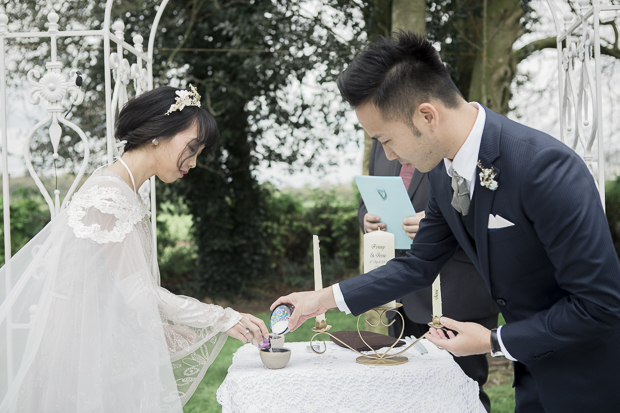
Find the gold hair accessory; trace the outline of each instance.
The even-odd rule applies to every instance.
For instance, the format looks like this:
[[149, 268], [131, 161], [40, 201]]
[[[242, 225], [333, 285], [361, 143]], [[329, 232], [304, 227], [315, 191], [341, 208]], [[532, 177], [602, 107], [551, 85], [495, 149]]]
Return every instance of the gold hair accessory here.
[[175, 111], [182, 111], [185, 107], [190, 106], [201, 107], [200, 101], [201, 97], [198, 93], [196, 88], [190, 84], [189, 86], [191, 90], [180, 90], [176, 91], [175, 104], [171, 105], [169, 110], [164, 114], [167, 115]]

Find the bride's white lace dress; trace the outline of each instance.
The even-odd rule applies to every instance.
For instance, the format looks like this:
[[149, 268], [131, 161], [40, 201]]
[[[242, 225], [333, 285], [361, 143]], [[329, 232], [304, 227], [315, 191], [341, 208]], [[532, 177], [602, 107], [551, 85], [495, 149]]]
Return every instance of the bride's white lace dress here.
[[[0, 412], [107, 412], [121, 413], [152, 412], [180, 412], [227, 339], [224, 332], [236, 324], [241, 317], [234, 310], [202, 303], [192, 298], [174, 295], [160, 286], [158, 269], [152, 267], [152, 242], [148, 209], [130, 187], [116, 174], [102, 170], [93, 174], [73, 198], [68, 208], [50, 223], [0, 270]], [[7, 348], [14, 356], [7, 360]], [[7, 328], [9, 320], [15, 328]]]

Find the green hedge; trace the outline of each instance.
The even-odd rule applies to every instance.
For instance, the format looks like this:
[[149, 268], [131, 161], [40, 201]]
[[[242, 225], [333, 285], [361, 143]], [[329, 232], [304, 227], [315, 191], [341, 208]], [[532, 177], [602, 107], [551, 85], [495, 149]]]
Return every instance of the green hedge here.
[[[357, 220], [357, 192], [344, 195], [334, 190], [306, 189], [297, 193], [279, 190], [268, 184], [264, 184], [261, 189], [264, 213], [261, 225], [266, 264], [259, 279], [248, 280], [245, 290], [230, 291], [230, 295], [262, 295], [265, 291], [298, 290], [313, 288], [312, 235], [318, 235], [320, 239], [323, 278], [326, 285], [357, 274], [360, 236]], [[184, 231], [170, 230], [177, 218], [182, 217], [183, 225], [190, 227], [187, 212], [180, 200], [174, 205], [162, 201], [158, 218], [158, 248], [160, 268], [164, 285], [175, 292], [200, 297], [205, 294], [197, 287], [201, 281], [195, 279], [198, 252], [188, 227]], [[22, 187], [12, 192], [10, 209], [11, 217], [11, 246], [13, 255], [49, 222], [50, 214], [44, 201], [37, 189]], [[606, 183], [606, 211], [612, 237], [616, 250], [620, 254], [620, 177]], [[4, 265], [3, 211], [0, 207], [0, 264]]]
[[612, 238], [617, 253], [620, 257], [620, 177], [617, 177], [615, 180], [606, 182], [605, 195], [606, 193], [605, 205], [607, 218]]
[[270, 271], [269, 278], [274, 282], [283, 283], [290, 287], [299, 288], [308, 288], [313, 286], [313, 266], [312, 235], [318, 235], [320, 242], [321, 265], [324, 284], [327, 285], [352, 275], [357, 271], [359, 248], [359, 229], [357, 221], [357, 199], [353, 196], [341, 196], [334, 190], [325, 191], [318, 189], [308, 190], [303, 199], [290, 193], [264, 187], [266, 212], [263, 228], [267, 242], [267, 253], [269, 260]]
[[[249, 280], [228, 292], [228, 296], [244, 296], [251, 297], [262, 296], [266, 292], [295, 289], [307, 289], [313, 287], [312, 235], [318, 235], [320, 240], [323, 279], [325, 285], [355, 275], [358, 267], [359, 231], [357, 220], [357, 200], [355, 194], [341, 195], [335, 190], [325, 190], [315, 189], [304, 191], [301, 196], [285, 191], [281, 191], [265, 183], [261, 188], [263, 211], [263, 220], [260, 227], [265, 253], [261, 259], [265, 264], [260, 277]], [[175, 206], [165, 202], [162, 218], [158, 220], [158, 245], [159, 261], [163, 284], [172, 291], [192, 296], [215, 295], [201, 290], [205, 284], [198, 274], [205, 273], [195, 271], [198, 253], [194, 244], [176, 234], [172, 234], [168, 227], [173, 220], [169, 218], [184, 208], [178, 202]], [[215, 272], [210, 272], [209, 277], [219, 277]]]
[[[35, 189], [27, 187], [20, 187], [13, 191], [10, 197], [11, 241], [11, 252], [13, 255], [17, 252], [47, 224], [51, 218], [50, 212], [39, 191]], [[0, 206], [0, 265], [4, 265], [5, 261], [4, 224], [4, 209]], [[3, 201], [3, 197], [0, 195], [0, 205]]]
[[[313, 287], [312, 235], [319, 235], [320, 242], [323, 278], [326, 285], [356, 274], [358, 266], [359, 232], [357, 221], [357, 193], [340, 194], [337, 190], [310, 189], [301, 191], [297, 194], [280, 190], [266, 183], [261, 189], [264, 212], [261, 227], [266, 257], [261, 257], [266, 264], [259, 279], [247, 280], [247, 289], [230, 291], [231, 295], [261, 295], [265, 290], [292, 289], [305, 289]], [[200, 280], [195, 279], [198, 252], [190, 230], [191, 222], [187, 210], [180, 200], [173, 202], [162, 200], [159, 205], [158, 222], [158, 249], [160, 269], [164, 285], [177, 293], [201, 297]], [[12, 192], [10, 209], [12, 254], [14, 254], [45, 226], [51, 218], [46, 203], [35, 188], [22, 187]], [[0, 233], [0, 263], [4, 264], [4, 238]], [[0, 230], [3, 234], [3, 215], [0, 207]]]

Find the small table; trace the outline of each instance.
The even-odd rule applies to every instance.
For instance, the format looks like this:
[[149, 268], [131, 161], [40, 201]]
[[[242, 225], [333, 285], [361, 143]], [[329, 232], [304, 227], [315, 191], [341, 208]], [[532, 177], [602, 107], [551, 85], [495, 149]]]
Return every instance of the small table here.
[[291, 359], [285, 368], [271, 371], [262, 364], [257, 348], [247, 344], [241, 347], [233, 356], [233, 362], [224, 381], [217, 391], [217, 400], [222, 406], [223, 413], [249, 413], [284, 412], [309, 413], [406, 412], [443, 413], [447, 412], [480, 413], [486, 412], [479, 399], [478, 384], [464, 374], [448, 352], [439, 349], [424, 339], [422, 343], [429, 353], [422, 354], [413, 347], [403, 354], [410, 359], [407, 363], [395, 366], [368, 366], [355, 363], [358, 354], [327, 341], [327, 351], [323, 354], [315, 354], [310, 350], [308, 342], [287, 343], [283, 346], [292, 350]]

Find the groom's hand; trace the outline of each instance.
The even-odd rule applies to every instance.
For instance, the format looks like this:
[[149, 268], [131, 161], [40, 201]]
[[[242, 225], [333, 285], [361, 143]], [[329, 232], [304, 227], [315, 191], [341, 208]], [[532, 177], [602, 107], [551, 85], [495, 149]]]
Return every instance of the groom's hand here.
[[332, 286], [316, 291], [294, 293], [281, 297], [272, 304], [270, 308], [271, 311], [280, 304], [289, 304], [293, 306], [294, 310], [288, 322], [288, 327], [290, 331], [294, 331], [308, 319], [325, 313], [328, 309], [336, 307], [336, 303], [333, 295]]
[[[459, 357], [486, 353], [491, 351], [490, 336], [490, 330], [477, 323], [467, 322], [459, 322], [446, 317], [441, 317], [440, 322], [448, 329], [453, 331], [447, 331], [444, 335], [444, 331], [431, 327], [429, 333], [425, 336], [429, 341], [437, 346], [445, 349], [455, 356]], [[458, 333], [455, 336], [454, 331]]]

